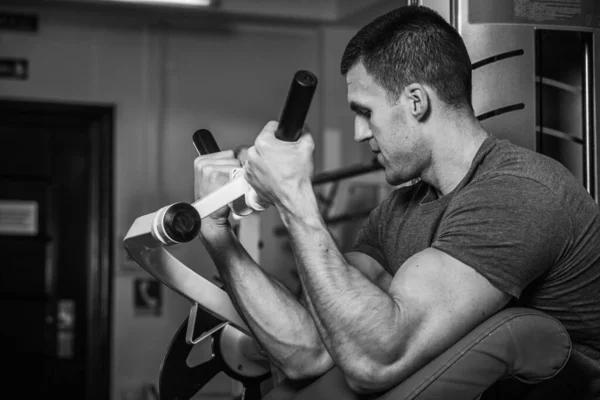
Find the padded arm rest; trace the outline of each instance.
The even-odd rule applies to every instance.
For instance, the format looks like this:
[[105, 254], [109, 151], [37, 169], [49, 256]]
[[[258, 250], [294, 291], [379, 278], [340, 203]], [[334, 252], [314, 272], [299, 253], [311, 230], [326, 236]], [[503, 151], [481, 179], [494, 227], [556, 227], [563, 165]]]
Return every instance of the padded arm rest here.
[[526, 383], [537, 383], [555, 376], [566, 364], [570, 355], [571, 343], [568, 333], [559, 321], [548, 315], [531, 309], [519, 308], [509, 308], [498, 313], [479, 326], [453, 346], [401, 384], [380, 398], [380, 400], [417, 399], [422, 400], [446, 398], [461, 399], [475, 399], [496, 381], [509, 376]]
[[[399, 385], [377, 398], [379, 400], [407, 400], [411, 399], [428, 400], [447, 398], [471, 400], [476, 398], [495, 382], [506, 377], [513, 377], [525, 383], [536, 383], [553, 377], [564, 367], [570, 355], [571, 343], [568, 333], [559, 321], [541, 312], [524, 308], [509, 308], [498, 313], [487, 320], [442, 354]], [[285, 384], [269, 393], [264, 399], [329, 400], [348, 400], [366, 398], [355, 394], [350, 390], [339, 368], [335, 368], [293, 396], [291, 390], [287, 389]]]

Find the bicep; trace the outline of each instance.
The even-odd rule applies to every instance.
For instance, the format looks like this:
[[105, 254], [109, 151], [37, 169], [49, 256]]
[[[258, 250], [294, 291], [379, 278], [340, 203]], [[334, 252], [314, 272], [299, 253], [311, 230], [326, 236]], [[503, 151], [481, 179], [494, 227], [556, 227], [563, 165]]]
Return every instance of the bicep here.
[[403, 332], [404, 349], [403, 355], [397, 364], [393, 366], [391, 374], [399, 374], [406, 377], [413, 373], [459, 340], [483, 321], [499, 311], [508, 303], [510, 296], [495, 287], [474, 269], [458, 260], [438, 250], [429, 248], [409, 258], [401, 267], [393, 279], [389, 292], [400, 310], [402, 326], [397, 328]]

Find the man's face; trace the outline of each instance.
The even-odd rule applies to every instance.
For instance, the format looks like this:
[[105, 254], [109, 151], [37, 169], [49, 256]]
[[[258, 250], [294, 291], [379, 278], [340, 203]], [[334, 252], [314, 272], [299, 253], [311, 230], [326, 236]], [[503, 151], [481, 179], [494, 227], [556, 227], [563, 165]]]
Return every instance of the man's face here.
[[365, 69], [363, 65], [359, 63], [348, 71], [346, 78], [348, 89], [348, 100], [350, 107], [355, 113], [355, 141], [360, 142], [367, 142], [385, 169], [386, 181], [394, 186], [419, 177], [425, 166], [429, 153], [418, 123], [410, 113], [410, 100], [403, 95], [397, 100], [390, 98], [385, 89], [375, 82]]

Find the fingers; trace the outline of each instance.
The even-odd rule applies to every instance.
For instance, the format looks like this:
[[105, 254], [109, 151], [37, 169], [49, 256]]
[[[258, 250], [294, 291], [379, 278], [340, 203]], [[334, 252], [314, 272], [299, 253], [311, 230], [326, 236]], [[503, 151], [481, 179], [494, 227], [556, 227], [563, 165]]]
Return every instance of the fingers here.
[[199, 156], [194, 162], [195, 166], [201, 168], [207, 166], [222, 166], [239, 167], [241, 162], [237, 159], [207, 159], [203, 156]]
[[203, 166], [196, 170], [201, 176], [222, 175], [229, 175], [231, 171], [235, 168], [240, 168], [239, 163], [235, 164], [231, 164], [211, 164]]
[[254, 163], [260, 158], [259, 153], [256, 147], [257, 146], [252, 146], [250, 147], [249, 147], [246, 154], [247, 158], [247, 163], [249, 167], [252, 163]]
[[230, 166], [239, 167], [240, 163], [236, 158], [233, 150], [227, 150], [214, 153], [199, 156], [195, 158], [194, 163], [195, 169], [200, 169], [208, 165], [215, 165]]
[[315, 146], [314, 139], [310, 131], [305, 131], [300, 137], [297, 142], [299, 146], [305, 147], [307, 151], [311, 152], [314, 150]]
[[268, 122], [267, 123], [263, 129], [264, 132], [270, 133], [274, 134], [277, 129], [279, 125], [279, 122], [273, 120]]
[[260, 155], [257, 150], [256, 146], [251, 146], [247, 152], [247, 161], [244, 168], [244, 175], [247, 182], [252, 186], [255, 191], [257, 195], [255, 199], [257, 203], [270, 203], [265, 194], [263, 193], [259, 184], [260, 178], [259, 176], [264, 175], [261, 171]]
[[239, 146], [239, 147], [235, 149], [234, 154], [235, 152], [235, 158], [237, 158], [240, 162], [243, 165], [246, 161], [247, 160], [248, 146]]
[[236, 159], [230, 160], [200, 160], [195, 163], [195, 174], [197, 183], [202, 185], [206, 190], [210, 191], [227, 182], [230, 178], [231, 171], [236, 168], [240, 168], [241, 166], [240, 162]]
[[210, 185], [212, 190], [215, 182], [225, 183], [230, 178], [230, 174], [233, 169], [242, 167], [240, 163], [237, 159], [233, 159], [221, 160], [223, 159], [209, 160], [204, 159], [202, 160], [196, 160], [194, 164], [194, 170], [196, 179], [204, 182], [209, 181], [203, 185]]
[[210, 193], [229, 181], [231, 172], [235, 168], [241, 168], [240, 161], [234, 157], [233, 149], [199, 156], [194, 160], [194, 191], [196, 200]]
[[222, 160], [235, 159], [235, 154], [233, 150], [224, 150], [226, 151], [221, 151], [219, 152], [202, 155], [197, 156], [195, 160], [197, 161], [200, 160]]
[[251, 185], [257, 181], [256, 173], [260, 167], [260, 156], [256, 146], [251, 146], [247, 152], [247, 161], [244, 168], [244, 172], [246, 179]]
[[263, 128], [256, 138], [254, 145], [260, 147], [264, 146], [268, 146], [270, 141], [274, 140], [275, 136], [274, 136], [278, 126], [278, 121], [269, 121]]
[[[279, 124], [277, 121], [269, 121], [260, 132], [255, 141], [255, 146], [259, 155], [262, 149], [268, 148], [272, 146], [276, 143], [280, 144], [280, 140], [276, 139], [275, 134]], [[299, 138], [296, 142], [285, 142], [292, 146], [306, 147], [308, 151], [314, 150], [314, 140], [309, 128], [308, 124], [304, 123], [301, 136]]]

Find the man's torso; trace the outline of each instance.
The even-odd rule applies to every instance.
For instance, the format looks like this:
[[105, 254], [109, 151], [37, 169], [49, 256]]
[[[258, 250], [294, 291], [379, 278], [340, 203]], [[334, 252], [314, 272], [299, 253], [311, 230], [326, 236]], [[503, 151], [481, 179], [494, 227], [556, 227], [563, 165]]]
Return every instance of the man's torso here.
[[[486, 181], [507, 185], [518, 181], [515, 191], [544, 190], [544, 196], [554, 203], [552, 214], [545, 217], [561, 219], [555, 229], [568, 239], [560, 241], [560, 249], [556, 249], [557, 243], [548, 241], [538, 233], [528, 237], [528, 232], [522, 232], [522, 237], [511, 238], [499, 233], [499, 240], [510, 250], [510, 241], [528, 241], [542, 247], [551, 242], [548, 252], [555, 251], [557, 255], [552, 257], [552, 261], [544, 262], [544, 270], [536, 273], [536, 277], [523, 288], [515, 288], [511, 294], [515, 297], [510, 306], [530, 307], [545, 312], [561, 321], [570, 333], [575, 351], [579, 352], [600, 364], [600, 218], [597, 205], [576, 179], [558, 163], [546, 157], [490, 137], [482, 146], [469, 173], [457, 188], [448, 195], [438, 199], [433, 188], [423, 182], [397, 190], [382, 204], [377, 226], [378, 250], [369, 254], [375, 258], [393, 275], [409, 257], [429, 247], [436, 247], [440, 236], [446, 235], [445, 220], [467, 201], [460, 194], [469, 192], [471, 185], [483, 185]], [[478, 235], [493, 235], [492, 228], [502, 225], [502, 217], [489, 216], [496, 219], [482, 224], [488, 232], [473, 232]], [[497, 275], [491, 274], [489, 279], [495, 284], [506, 279], [509, 286], [512, 278], [501, 271]], [[494, 245], [478, 254], [483, 264], [487, 254], [494, 255]], [[494, 198], [493, 184], [488, 196], [502, 206], [503, 201]], [[525, 212], [522, 216], [506, 215], [517, 220], [530, 218]], [[503, 193], [511, 193], [511, 187], [505, 187]], [[554, 232], [543, 232], [551, 238]], [[355, 250], [362, 251], [360, 242]], [[518, 193], [527, 199], [528, 193]], [[473, 204], [477, 204], [480, 199], [473, 199]], [[512, 213], [509, 207], [503, 212]], [[477, 270], [479, 265], [470, 265]], [[503, 176], [511, 176], [507, 181]], [[542, 219], [537, 213], [535, 218]], [[479, 229], [475, 224], [473, 230]]]

